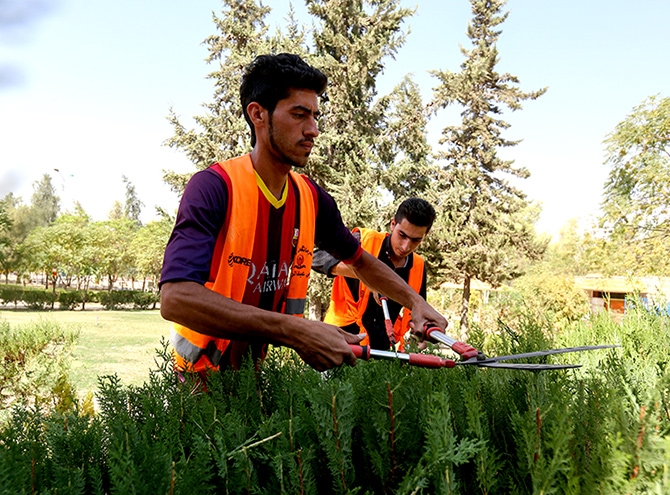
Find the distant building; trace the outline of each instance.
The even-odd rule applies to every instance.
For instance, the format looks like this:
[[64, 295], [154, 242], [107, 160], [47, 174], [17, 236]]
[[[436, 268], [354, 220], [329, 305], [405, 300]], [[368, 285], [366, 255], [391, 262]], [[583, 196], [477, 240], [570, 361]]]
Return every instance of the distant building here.
[[603, 310], [621, 314], [626, 312], [628, 301], [638, 298], [648, 309], [652, 309], [670, 314], [670, 277], [635, 277], [613, 276], [607, 277], [597, 274], [592, 274], [587, 276], [575, 277], [576, 286], [586, 291], [590, 301], [592, 312], [596, 313]]

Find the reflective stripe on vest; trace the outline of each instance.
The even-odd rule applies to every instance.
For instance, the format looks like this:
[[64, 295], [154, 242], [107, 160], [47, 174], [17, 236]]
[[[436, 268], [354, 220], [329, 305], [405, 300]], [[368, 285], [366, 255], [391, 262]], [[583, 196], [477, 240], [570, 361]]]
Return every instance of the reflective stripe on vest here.
[[[258, 212], [258, 198], [259, 192], [251, 159], [248, 154], [213, 166], [221, 174], [225, 170], [232, 185], [228, 198], [226, 237], [221, 248], [217, 241], [217, 249], [221, 249], [220, 255], [212, 258], [220, 260], [219, 266], [210, 271], [216, 274], [213, 281], [204, 285], [208, 288], [240, 303], [244, 299], [250, 263], [228, 263], [229, 258], [238, 257], [249, 261], [252, 257]], [[285, 308], [283, 312], [301, 317], [304, 310], [313, 255], [316, 209], [312, 191], [305, 178], [290, 171], [291, 180], [296, 184], [299, 194], [300, 223], [295, 255], [292, 261]], [[229, 340], [209, 336], [175, 323], [171, 335], [177, 368], [199, 371], [209, 368], [218, 369], [222, 357], [229, 345]], [[237, 356], [230, 356], [233, 363], [240, 362]], [[247, 347], [240, 345], [241, 350]]]

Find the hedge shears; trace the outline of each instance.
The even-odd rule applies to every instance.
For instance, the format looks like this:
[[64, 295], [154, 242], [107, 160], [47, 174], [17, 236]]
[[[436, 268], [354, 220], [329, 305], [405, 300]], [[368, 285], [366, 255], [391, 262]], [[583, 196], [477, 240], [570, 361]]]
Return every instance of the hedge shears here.
[[368, 360], [372, 358], [385, 359], [396, 359], [407, 362], [411, 365], [429, 368], [453, 368], [458, 365], [468, 365], [481, 367], [515, 369], [535, 371], [580, 368], [582, 364], [548, 364], [526, 363], [509, 363], [505, 361], [538, 357], [550, 355], [619, 347], [618, 345], [598, 345], [546, 350], [496, 357], [488, 357], [473, 347], [465, 343], [457, 341], [440, 331], [439, 327], [434, 327], [426, 329], [426, 338], [431, 341], [445, 343], [464, 358], [458, 361], [428, 354], [410, 353], [402, 353], [391, 351], [376, 350], [366, 346], [350, 345], [357, 358]]
[[382, 306], [384, 316], [385, 320], [385, 328], [389, 341], [391, 348], [397, 344], [395, 337], [393, 323], [390, 316], [387, 302], [389, 298], [379, 293], [379, 299]]

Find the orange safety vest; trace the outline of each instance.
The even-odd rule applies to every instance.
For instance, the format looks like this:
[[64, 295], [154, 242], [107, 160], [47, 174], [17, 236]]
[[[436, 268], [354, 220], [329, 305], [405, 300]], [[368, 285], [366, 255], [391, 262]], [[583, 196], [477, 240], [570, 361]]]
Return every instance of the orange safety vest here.
[[[355, 323], [359, 326], [361, 333], [366, 332], [362, 322], [363, 315], [367, 307], [370, 295], [370, 289], [360, 282], [358, 300], [355, 300], [344, 277], [338, 276], [334, 279], [328, 311], [324, 318], [324, 322], [342, 327]], [[360, 243], [362, 248], [373, 256], [378, 257], [383, 242], [387, 234], [364, 228], [355, 228], [354, 231], [359, 231], [361, 235]], [[419, 294], [423, 280], [424, 264], [424, 258], [413, 252], [413, 264], [410, 270], [407, 283]], [[409, 323], [411, 319], [411, 310], [404, 308], [394, 324], [394, 333], [396, 341], [400, 343], [399, 350], [404, 349], [404, 335], [409, 329]], [[367, 345], [370, 340], [366, 337], [360, 345]]]
[[[251, 260], [258, 217], [258, 199], [259, 191], [251, 159], [248, 154], [212, 166], [219, 174], [227, 173], [231, 182], [225, 223], [227, 229], [223, 246], [218, 241], [216, 249], [222, 250], [213, 256], [213, 260], [220, 260], [218, 266], [209, 271], [216, 274], [212, 280], [204, 286], [235, 301], [242, 302], [247, 285], [249, 263], [227, 263], [230, 257]], [[282, 313], [303, 317], [313, 255], [316, 213], [315, 199], [311, 189], [303, 176], [290, 171], [291, 180], [297, 185], [299, 193], [300, 223], [295, 253], [291, 266], [287, 298]], [[177, 369], [200, 372], [209, 369], [218, 369], [222, 356], [230, 344], [230, 340], [212, 337], [174, 323], [171, 336]], [[235, 368], [239, 367], [242, 354], [247, 351], [248, 344], [236, 341], [231, 351], [231, 362]], [[264, 345], [262, 356], [266, 353]]]

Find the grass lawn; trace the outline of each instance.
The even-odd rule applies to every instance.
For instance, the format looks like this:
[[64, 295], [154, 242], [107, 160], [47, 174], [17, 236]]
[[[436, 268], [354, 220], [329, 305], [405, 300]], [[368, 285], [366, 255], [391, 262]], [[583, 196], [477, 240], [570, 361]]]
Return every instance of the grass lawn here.
[[7, 321], [12, 327], [45, 319], [59, 323], [62, 327], [79, 331], [79, 337], [73, 351], [73, 360], [71, 364], [71, 379], [81, 397], [89, 391], [96, 392], [98, 387], [98, 376], [116, 374], [124, 385], [139, 385], [148, 379], [150, 369], [157, 369], [154, 361], [157, 349], [161, 348], [161, 337], [169, 338], [170, 323], [162, 319], [158, 310], [128, 311], [111, 311], [97, 310], [75, 311], [28, 311], [24, 309], [0, 309], [0, 320]]

